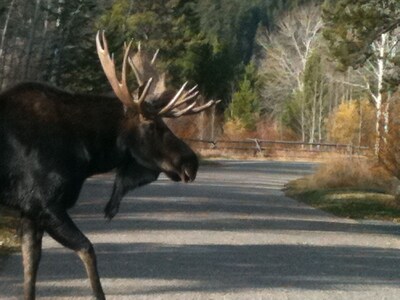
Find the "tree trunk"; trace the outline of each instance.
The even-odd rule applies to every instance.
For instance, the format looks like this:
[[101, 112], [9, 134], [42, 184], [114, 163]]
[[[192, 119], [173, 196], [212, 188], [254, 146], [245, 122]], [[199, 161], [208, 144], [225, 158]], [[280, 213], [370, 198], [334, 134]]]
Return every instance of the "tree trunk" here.
[[316, 124], [316, 120], [317, 102], [317, 86], [318, 82], [316, 81], [314, 82], [313, 95], [313, 99], [311, 113], [312, 113], [311, 118], [311, 124], [309, 134], [309, 141], [310, 143], [314, 143], [315, 142], [314, 137], [315, 139]]
[[359, 124], [358, 141], [358, 146], [361, 147], [362, 139], [363, 121], [363, 114], [364, 114], [362, 102], [360, 100], [359, 103]]
[[304, 143], [306, 141], [305, 126], [305, 110], [304, 99], [302, 99], [301, 104], [301, 126], [302, 142]]
[[[205, 111], [202, 111], [199, 116], [199, 124], [198, 122], [199, 130], [199, 139], [204, 141], [205, 131], [204, 129], [206, 125]], [[203, 102], [203, 98], [201, 98], [202, 103]]]
[[43, 21], [43, 29], [41, 37], [40, 52], [38, 59], [39, 63], [39, 66], [41, 66], [41, 72], [36, 72], [36, 80], [43, 80], [44, 78], [44, 74], [48, 73], [44, 67], [46, 64], [46, 56], [48, 53], [48, 46], [47, 48], [48, 40], [49, 18], [49, 13], [47, 12], [51, 11], [52, 6], [51, 5], [52, 0], [47, 0], [47, 8], [45, 11]]
[[3, 56], [5, 40], [5, 37], [7, 32], [10, 19], [13, 11], [15, 0], [12, 0], [9, 7], [8, 14], [7, 12], [5, 23], [2, 32], [0, 43], [0, 58], [4, 57]]
[[215, 118], [216, 110], [215, 105], [213, 105], [210, 111], [211, 117], [211, 123], [210, 121], [211, 128], [210, 139], [213, 140], [215, 139]]
[[29, 72], [32, 55], [33, 44], [35, 39], [35, 34], [38, 21], [39, 11], [41, 0], [36, 0], [35, 9], [33, 19], [31, 26], [27, 48], [27, 52], [26, 56], [27, 56], [26, 60], [24, 73], [23, 78], [28, 80], [29, 76]]
[[56, 29], [55, 31], [58, 36], [57, 37], [58, 40], [56, 45], [53, 50], [53, 58], [51, 68], [51, 73], [50, 80], [53, 84], [58, 85], [59, 79], [59, 72], [61, 56], [61, 46], [60, 46], [62, 38], [62, 19], [61, 19], [65, 3], [65, 1], [63, 0], [58, 0], [57, 14], [56, 25]]
[[319, 107], [318, 126], [318, 141], [321, 142], [322, 140], [322, 133], [323, 115], [324, 111], [323, 104], [324, 92], [323, 94], [324, 84], [324, 80], [322, 79], [320, 80], [319, 93]]
[[0, 90], [3, 89], [6, 84], [6, 65], [7, 67], [6, 60], [6, 54], [5, 47], [6, 35], [8, 30], [9, 24], [14, 8], [15, 0], [12, 0], [9, 6], [9, 8], [6, 16], [4, 25], [3, 29], [1, 33], [0, 44], [0, 63], [2, 66], [0, 76]]
[[[18, 48], [18, 38], [15, 34], [15, 36], [13, 36], [13, 45], [11, 49], [10, 55], [10, 59], [8, 65], [11, 66], [15, 66], [20, 64], [21, 63], [20, 58], [22, 56]], [[20, 70], [17, 68], [10, 68], [10, 70], [7, 74], [8, 83], [9, 82], [16, 83], [20, 81]]]
[[387, 33], [381, 35], [381, 38], [378, 45], [379, 56], [377, 59], [377, 63], [378, 67], [376, 76], [377, 78], [377, 93], [374, 98], [376, 106], [376, 132], [375, 151], [375, 155], [379, 156], [381, 145], [382, 132], [381, 130], [382, 106], [383, 94], [382, 96], [383, 80], [384, 75], [385, 55], [385, 48], [387, 40]]

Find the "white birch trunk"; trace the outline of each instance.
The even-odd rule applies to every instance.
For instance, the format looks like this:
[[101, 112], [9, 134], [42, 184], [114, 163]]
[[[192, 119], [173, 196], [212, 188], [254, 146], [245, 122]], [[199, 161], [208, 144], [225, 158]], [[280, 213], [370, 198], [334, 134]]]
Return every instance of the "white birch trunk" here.
[[311, 124], [309, 134], [309, 141], [310, 143], [314, 143], [315, 132], [316, 128], [316, 115], [317, 97], [317, 82], [316, 80], [314, 84], [313, 95], [313, 101], [311, 111]]
[[0, 58], [4, 59], [3, 55], [4, 51], [5, 38], [8, 28], [9, 23], [14, 7], [15, 0], [12, 0], [7, 14], [6, 17], [5, 23], [3, 28], [0, 43]]
[[199, 130], [199, 136], [200, 140], [204, 140], [204, 137], [205, 133], [204, 135], [205, 130], [204, 129], [206, 124], [205, 123], [205, 111], [204, 111], [200, 113], [199, 120], [199, 126], [198, 124]]
[[385, 51], [387, 39], [387, 33], [381, 35], [380, 39], [377, 43], [377, 49], [379, 55], [377, 59], [377, 71], [376, 75], [377, 79], [377, 90], [376, 95], [373, 96], [375, 102], [376, 110], [376, 133], [375, 150], [375, 154], [378, 155], [380, 151], [381, 145], [381, 128], [382, 106], [382, 101], [383, 97], [382, 92], [385, 61]]
[[215, 139], [215, 119], [216, 109], [215, 105], [213, 105], [210, 111], [211, 116], [211, 120], [210, 124], [211, 126], [211, 130], [210, 139], [213, 140]]
[[301, 104], [301, 126], [302, 142], [304, 143], [306, 141], [305, 122], [305, 108], [304, 99], [302, 99]]
[[[46, 53], [48, 51], [47, 46], [48, 39], [49, 21], [49, 13], [48, 13], [51, 9], [51, 4], [52, 0], [47, 0], [47, 9], [45, 12], [43, 20], [43, 30], [41, 36], [41, 48], [39, 58], [39, 63], [40, 67], [45, 65]], [[36, 80], [41, 80], [44, 72], [44, 70], [41, 72], [36, 72]]]
[[323, 97], [324, 81], [322, 80], [320, 81], [319, 94], [319, 107], [318, 126], [318, 142], [321, 142], [322, 140], [322, 133], [323, 115], [324, 111], [323, 102]]
[[[59, 44], [57, 48], [56, 46], [53, 51], [54, 59], [53, 57], [52, 70], [52, 74], [50, 78], [50, 80], [53, 84], [57, 84], [58, 78], [58, 70], [60, 62], [60, 48]], [[59, 35], [60, 33], [61, 21], [61, 17], [64, 7], [65, 1], [63, 0], [58, 0], [57, 14], [56, 25], [56, 31]]]

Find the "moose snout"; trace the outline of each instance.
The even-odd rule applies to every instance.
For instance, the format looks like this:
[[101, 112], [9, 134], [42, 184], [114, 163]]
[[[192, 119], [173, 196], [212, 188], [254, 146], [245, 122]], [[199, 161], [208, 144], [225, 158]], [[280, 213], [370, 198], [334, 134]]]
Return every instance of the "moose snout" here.
[[183, 166], [182, 170], [181, 179], [182, 181], [186, 183], [194, 181], [196, 177], [198, 167], [193, 165], [188, 165], [190, 166]]
[[195, 180], [197, 173], [199, 164], [197, 156], [193, 153], [192, 155], [177, 156], [173, 159], [164, 163], [161, 167], [161, 171], [165, 173], [171, 180], [179, 182], [180, 181], [187, 183]]

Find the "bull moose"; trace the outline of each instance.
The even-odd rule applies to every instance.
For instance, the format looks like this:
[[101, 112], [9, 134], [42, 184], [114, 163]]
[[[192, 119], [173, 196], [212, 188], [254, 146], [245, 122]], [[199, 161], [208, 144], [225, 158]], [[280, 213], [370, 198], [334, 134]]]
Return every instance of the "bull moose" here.
[[[203, 105], [198, 105], [196, 100], [198, 93], [197, 88], [186, 89], [186, 82], [176, 93], [166, 89], [164, 74], [158, 74], [155, 65], [156, 54], [152, 57], [139, 48], [135, 54], [131, 54], [131, 43], [125, 47], [121, 73], [118, 77], [114, 59], [110, 56], [104, 32], [98, 32], [96, 38], [97, 51], [101, 64], [115, 96], [86, 95], [67, 92], [41, 83], [21, 83], [0, 94], [0, 204], [18, 210], [21, 214], [21, 238], [24, 273], [24, 299], [34, 299], [36, 278], [41, 252], [42, 237], [45, 232], [62, 245], [76, 252], [84, 264], [95, 299], [105, 299], [98, 273], [95, 253], [91, 242], [77, 227], [67, 212], [76, 202], [85, 179], [90, 176], [115, 169], [115, 180], [111, 197], [105, 208], [105, 216], [110, 219], [117, 213], [121, 199], [128, 191], [156, 180], [162, 171], [173, 181], [191, 182], [195, 179], [198, 168], [198, 159], [190, 147], [172, 133], [162, 118], [175, 118], [185, 115], [198, 113], [219, 102], [212, 100]], [[131, 93], [127, 83], [127, 68], [134, 72], [139, 88]]]

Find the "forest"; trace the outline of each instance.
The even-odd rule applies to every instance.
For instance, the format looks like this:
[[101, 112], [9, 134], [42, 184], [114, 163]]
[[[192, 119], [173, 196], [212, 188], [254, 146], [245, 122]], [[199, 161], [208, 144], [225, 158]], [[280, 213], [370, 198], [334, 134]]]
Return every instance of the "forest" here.
[[400, 2], [396, 0], [336, 0], [315, 1], [277, 0], [111, 0], [3, 0], [0, 4], [0, 90], [5, 89], [21, 81], [42, 81], [74, 92], [107, 93], [110, 89], [98, 61], [95, 48], [95, 35], [98, 30], [105, 30], [112, 49], [118, 62], [124, 41], [133, 39], [135, 43], [140, 42], [150, 52], [160, 48], [159, 68], [168, 73], [168, 85], [176, 88], [185, 81], [198, 84], [202, 99], [220, 99], [221, 103], [216, 108], [184, 122], [190, 122], [192, 126], [181, 126], [181, 136], [208, 139], [258, 138], [272, 140], [343, 143], [368, 147], [385, 162], [397, 161], [397, 156], [387, 149], [398, 149], [400, 100], [398, 89], [400, 78]]

